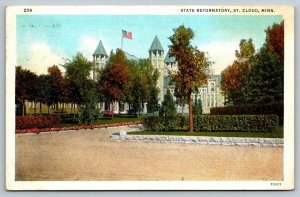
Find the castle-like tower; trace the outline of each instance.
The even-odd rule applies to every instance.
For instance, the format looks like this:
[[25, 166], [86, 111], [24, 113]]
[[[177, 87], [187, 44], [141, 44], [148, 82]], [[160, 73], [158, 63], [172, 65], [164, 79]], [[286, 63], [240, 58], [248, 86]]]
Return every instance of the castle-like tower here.
[[160, 74], [157, 85], [158, 85], [160, 91], [159, 96], [159, 102], [160, 104], [163, 100], [164, 91], [164, 51], [162, 46], [157, 36], [156, 35], [149, 49], [149, 58], [154, 68], [158, 69], [158, 70]]
[[97, 73], [96, 70], [104, 67], [108, 58], [108, 56], [103, 45], [101, 40], [100, 40], [98, 45], [96, 49], [93, 54], [93, 68], [92, 79], [95, 80], [96, 80], [97, 75], [95, 74]]

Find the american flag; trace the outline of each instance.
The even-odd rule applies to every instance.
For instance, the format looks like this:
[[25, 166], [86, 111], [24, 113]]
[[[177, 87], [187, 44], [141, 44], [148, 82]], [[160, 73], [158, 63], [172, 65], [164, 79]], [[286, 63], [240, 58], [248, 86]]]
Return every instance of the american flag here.
[[122, 30], [122, 37], [125, 38], [133, 40], [132, 39], [132, 32], [127, 32], [126, 30]]

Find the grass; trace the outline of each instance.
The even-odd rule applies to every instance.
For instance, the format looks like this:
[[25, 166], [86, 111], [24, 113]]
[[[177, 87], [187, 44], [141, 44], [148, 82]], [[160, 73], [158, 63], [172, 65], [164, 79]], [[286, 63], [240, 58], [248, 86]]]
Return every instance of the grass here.
[[162, 132], [140, 131], [132, 132], [128, 132], [128, 135], [166, 135], [185, 136], [206, 136], [225, 137], [244, 137], [263, 138], [283, 138], [283, 126], [278, 126], [275, 131], [271, 133], [255, 132], [208, 132], [195, 132], [179, 131], [181, 132], [175, 131], [171, 131], [165, 132], [167, 131]]

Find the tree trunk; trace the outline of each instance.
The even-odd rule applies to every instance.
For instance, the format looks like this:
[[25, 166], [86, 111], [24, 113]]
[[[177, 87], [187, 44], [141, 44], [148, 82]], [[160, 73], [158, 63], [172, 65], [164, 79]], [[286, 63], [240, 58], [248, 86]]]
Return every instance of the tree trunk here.
[[189, 132], [193, 132], [193, 109], [192, 111], [193, 105], [191, 93], [188, 98], [189, 112]]
[[34, 103], [34, 115], [36, 115], [36, 101], [32, 102]]
[[41, 116], [42, 114], [42, 102], [40, 100], [39, 105], [40, 103], [40, 110], [39, 108], [40, 114]]
[[22, 116], [25, 116], [26, 114], [26, 107], [25, 102], [26, 101], [22, 100], [22, 109], [23, 107], [22, 112]]
[[112, 119], [114, 119], [114, 101], [112, 101]]
[[50, 105], [48, 103], [47, 107], [48, 105], [48, 116], [50, 113]]

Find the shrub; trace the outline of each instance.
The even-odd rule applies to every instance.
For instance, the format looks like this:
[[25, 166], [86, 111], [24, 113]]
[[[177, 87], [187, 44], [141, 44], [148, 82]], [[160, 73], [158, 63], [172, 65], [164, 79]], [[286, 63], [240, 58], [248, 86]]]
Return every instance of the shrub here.
[[24, 129], [41, 128], [56, 128], [60, 126], [60, 119], [58, 115], [51, 115], [47, 116], [17, 116], [16, 119], [16, 129]]
[[147, 116], [149, 117], [145, 117], [143, 121], [144, 123], [144, 127], [146, 131], [162, 131], [179, 130], [181, 127], [181, 129], [186, 126], [187, 126], [187, 121], [186, 117], [180, 116]]
[[283, 124], [284, 106], [283, 102], [273, 102], [275, 103], [261, 104], [255, 104], [241, 105], [233, 106], [219, 107], [211, 108], [210, 110], [210, 114], [213, 115], [239, 115], [246, 114], [250, 115], [267, 114], [275, 114], [279, 117], [279, 121], [281, 125]]
[[212, 131], [227, 131], [250, 132], [271, 132], [275, 130], [278, 125], [279, 119], [277, 115], [203, 115], [199, 116], [194, 116], [194, 131], [198, 132], [203, 131], [211, 132]]

